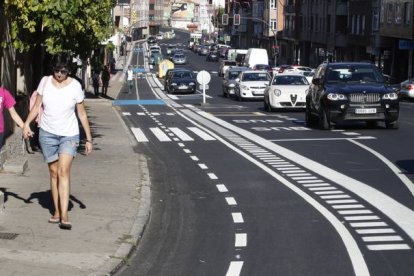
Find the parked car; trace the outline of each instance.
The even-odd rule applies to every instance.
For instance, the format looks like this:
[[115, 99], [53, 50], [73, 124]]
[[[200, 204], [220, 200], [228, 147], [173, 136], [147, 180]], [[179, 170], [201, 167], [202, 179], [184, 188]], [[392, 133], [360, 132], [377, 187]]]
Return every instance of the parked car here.
[[224, 75], [222, 85], [223, 96], [226, 97], [234, 96], [235, 94], [236, 79], [242, 71], [245, 71], [250, 69], [246, 67], [232, 67], [228, 69]]
[[335, 124], [347, 121], [363, 121], [372, 125], [379, 121], [385, 122], [386, 128], [398, 128], [399, 106], [398, 94], [390, 87], [385, 84], [384, 79], [381, 72], [374, 64], [362, 62], [340, 62], [336, 63], [325, 63], [320, 65], [316, 70], [306, 98], [306, 105], [305, 120], [308, 127], [316, 123], [322, 129], [329, 129], [335, 126]]
[[157, 40], [156, 36], [150, 35], [152, 36], [149, 36], [147, 40], [148, 44], [153, 44], [157, 42]]
[[224, 76], [225, 72], [227, 71], [229, 67], [236, 66], [237, 66], [237, 65], [236, 61], [226, 60], [222, 60], [220, 64], [219, 70], [218, 71], [218, 75], [220, 76]]
[[171, 61], [175, 64], [179, 64], [181, 65], [186, 64], [187, 60], [187, 57], [182, 53], [177, 53], [172, 56]]
[[402, 99], [407, 99], [413, 101], [414, 101], [414, 78], [411, 78], [404, 81], [400, 84], [400, 88], [399, 92]]
[[280, 74], [274, 76], [269, 86], [266, 87], [264, 94], [264, 107], [266, 111], [271, 111], [275, 109], [305, 109], [306, 105], [306, 96], [309, 87], [309, 83], [305, 76], [301, 74]]
[[268, 85], [271, 78], [267, 72], [259, 71], [247, 70], [249, 71], [244, 71], [239, 74], [238, 78], [236, 78], [235, 94], [236, 98], [240, 101], [247, 99], [263, 99], [266, 86]]
[[219, 52], [217, 51], [210, 51], [207, 56], [206, 59], [206, 61], [218, 61], [219, 59]]
[[169, 74], [166, 76], [165, 91], [168, 93], [195, 93], [196, 91], [196, 85], [197, 83], [196, 78], [192, 71], [185, 69], [181, 69], [179, 70], [174, 70]]
[[163, 39], [164, 37], [165, 36], [161, 33], [160, 33], [156, 35], [157, 41], [159, 41]]

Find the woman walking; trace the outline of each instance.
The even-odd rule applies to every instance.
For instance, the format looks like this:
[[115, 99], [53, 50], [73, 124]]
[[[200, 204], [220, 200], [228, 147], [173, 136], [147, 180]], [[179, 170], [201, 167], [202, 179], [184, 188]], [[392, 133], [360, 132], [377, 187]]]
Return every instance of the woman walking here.
[[9, 91], [1, 87], [0, 88], [0, 151], [1, 149], [3, 144], [4, 136], [4, 113], [3, 115], [4, 109], [8, 110], [12, 119], [16, 122], [18, 126], [22, 128], [23, 126], [23, 122], [22, 120], [16, 111], [14, 107], [16, 103], [15, 99], [13, 97]]
[[70, 191], [70, 175], [72, 162], [76, 154], [79, 143], [79, 127], [75, 109], [80, 121], [86, 136], [85, 145], [85, 155], [91, 154], [93, 148], [90, 128], [84, 104], [84, 100], [85, 96], [80, 83], [75, 79], [68, 76], [70, 69], [71, 59], [69, 55], [62, 53], [55, 55], [52, 59], [52, 64], [53, 75], [43, 77], [37, 89], [38, 95], [35, 102], [35, 106], [30, 112], [24, 126], [23, 130], [25, 137], [34, 135], [30, 128], [30, 124], [36, 117], [42, 105], [43, 109], [40, 122], [39, 140], [44, 158], [48, 165], [52, 198], [54, 210], [53, 216], [49, 220], [50, 223], [59, 223], [59, 228], [69, 230], [73, 227], [68, 218], [68, 210]]

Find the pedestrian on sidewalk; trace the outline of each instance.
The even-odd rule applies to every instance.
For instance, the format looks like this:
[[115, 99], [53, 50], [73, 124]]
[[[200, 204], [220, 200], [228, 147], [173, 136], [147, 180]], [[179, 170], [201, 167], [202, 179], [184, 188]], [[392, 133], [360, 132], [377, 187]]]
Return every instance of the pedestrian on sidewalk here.
[[24, 123], [23, 121], [16, 111], [14, 107], [16, 103], [15, 99], [13, 97], [9, 91], [1, 87], [0, 88], [0, 151], [1, 149], [3, 144], [4, 136], [4, 115], [3, 113], [6, 108], [9, 112], [11, 117], [14, 121], [19, 127], [23, 128]]
[[101, 81], [100, 74], [98, 70], [94, 70], [94, 72], [92, 76], [92, 82], [94, 90], [94, 94], [97, 98], [99, 95], [99, 88]]
[[127, 73], [127, 81], [128, 89], [128, 93], [130, 93], [133, 88], [133, 71], [131, 66], [128, 66], [128, 69], [126, 73]]
[[110, 74], [108, 66], [106, 65], [102, 71], [101, 73], [102, 89], [102, 96], [106, 96], [107, 95], [108, 85], [109, 87]]
[[85, 95], [80, 83], [75, 79], [68, 76], [71, 62], [71, 57], [67, 54], [63, 53], [55, 55], [52, 59], [52, 64], [53, 75], [43, 77], [37, 89], [38, 95], [36, 99], [34, 107], [30, 112], [23, 128], [24, 136], [27, 137], [34, 135], [29, 125], [36, 117], [41, 106], [43, 106], [43, 111], [40, 122], [39, 139], [44, 159], [48, 164], [51, 191], [53, 202], [53, 216], [49, 219], [49, 223], [59, 223], [60, 229], [70, 230], [72, 226], [68, 218], [68, 210], [70, 191], [70, 181], [71, 165], [76, 154], [79, 143], [80, 132], [76, 113], [86, 135], [85, 146], [85, 155], [91, 154], [93, 148], [91, 132], [84, 104]]

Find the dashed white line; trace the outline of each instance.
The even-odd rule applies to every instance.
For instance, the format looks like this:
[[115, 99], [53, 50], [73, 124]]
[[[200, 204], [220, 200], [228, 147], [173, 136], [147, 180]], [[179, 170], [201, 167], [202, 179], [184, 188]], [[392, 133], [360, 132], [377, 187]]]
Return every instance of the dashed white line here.
[[188, 127], [188, 129], [197, 135], [204, 140], [208, 141], [215, 140], [216, 140], [216, 139], [200, 129], [195, 127]]
[[208, 169], [208, 167], [204, 164], [198, 164], [200, 168], [204, 170]]
[[246, 247], [247, 245], [247, 234], [245, 233], [236, 233], [235, 236], [235, 247]]
[[183, 149], [184, 152], [187, 153], [191, 153], [191, 150], [187, 149]]
[[230, 265], [226, 274], [226, 276], [239, 276], [241, 272], [243, 265], [244, 262], [242, 261], [232, 261], [230, 264]]
[[226, 197], [225, 199], [228, 205], [234, 206], [232, 205], [237, 205], [237, 203], [235, 199], [233, 198], [235, 197]]
[[243, 218], [242, 213], [232, 213], [233, 222], [236, 223], [244, 223], [244, 219]]
[[208, 175], [210, 179], [215, 180], [219, 178], [213, 173], [209, 173], [206, 175]]
[[180, 129], [175, 127], [172, 127], [168, 129], [172, 130], [171, 131], [183, 141], [194, 141], [194, 139], [192, 138]]
[[216, 186], [219, 192], [223, 193], [228, 192], [228, 191], [227, 187], [223, 184], [217, 184]]
[[394, 241], [403, 241], [403, 239], [401, 237], [397, 235], [392, 235], [394, 236], [372, 236], [362, 237], [363, 241], [368, 242], [377, 242]]
[[171, 141], [171, 140], [161, 129], [157, 128], [150, 128], [150, 130], [157, 138], [160, 142], [164, 142]]
[[190, 158], [194, 161], [199, 161], [199, 158], [196, 156], [190, 156]]

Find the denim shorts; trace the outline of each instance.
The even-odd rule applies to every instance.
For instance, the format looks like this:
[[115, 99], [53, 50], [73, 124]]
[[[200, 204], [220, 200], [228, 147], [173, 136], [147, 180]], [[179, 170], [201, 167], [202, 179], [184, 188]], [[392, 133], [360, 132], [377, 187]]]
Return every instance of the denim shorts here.
[[65, 153], [64, 154], [72, 155], [74, 158], [76, 155], [77, 149], [79, 145], [79, 135], [71, 136], [61, 136], [50, 133], [40, 128], [39, 133], [39, 141], [45, 161], [49, 163], [53, 162], [59, 159], [59, 154]]

